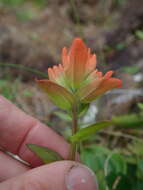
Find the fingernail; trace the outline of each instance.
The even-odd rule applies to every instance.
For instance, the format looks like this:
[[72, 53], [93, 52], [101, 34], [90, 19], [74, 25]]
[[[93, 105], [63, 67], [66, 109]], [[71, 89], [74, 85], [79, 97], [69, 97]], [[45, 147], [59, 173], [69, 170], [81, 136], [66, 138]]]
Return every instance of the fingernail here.
[[98, 190], [98, 187], [96, 178], [94, 174], [90, 169], [85, 166], [79, 164], [79, 165], [72, 167], [70, 171], [68, 173], [66, 177], [66, 184], [67, 190]]

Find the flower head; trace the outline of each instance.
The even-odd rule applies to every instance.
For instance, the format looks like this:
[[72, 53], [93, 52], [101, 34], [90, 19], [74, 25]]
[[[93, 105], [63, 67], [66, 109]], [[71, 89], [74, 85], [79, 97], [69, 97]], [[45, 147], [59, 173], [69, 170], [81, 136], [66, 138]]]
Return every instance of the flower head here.
[[[49, 96], [58, 106], [66, 108], [72, 106], [75, 99], [82, 103], [88, 103], [94, 100], [99, 96], [107, 91], [112, 89], [121, 87], [121, 80], [112, 77], [113, 71], [109, 71], [104, 75], [96, 69], [96, 55], [91, 53], [89, 48], [87, 48], [83, 41], [79, 38], [75, 38], [73, 42], [71, 47], [69, 51], [65, 48], [63, 48], [62, 55], [62, 63], [58, 65], [48, 69], [49, 80], [38, 80], [39, 85], [44, 88]], [[67, 104], [68, 106], [64, 105]]]

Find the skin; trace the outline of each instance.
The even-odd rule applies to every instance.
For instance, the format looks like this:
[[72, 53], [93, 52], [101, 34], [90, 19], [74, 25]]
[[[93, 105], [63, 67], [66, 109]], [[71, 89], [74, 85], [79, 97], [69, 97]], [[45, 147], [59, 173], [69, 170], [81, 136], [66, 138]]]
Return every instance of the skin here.
[[[0, 95], [0, 189], [7, 190], [60, 190], [73, 189], [78, 190], [82, 189], [91, 190], [97, 190], [96, 186], [94, 182], [93, 175], [89, 170], [80, 164], [75, 162], [69, 161], [61, 161], [46, 165], [42, 165], [42, 163], [26, 146], [26, 144], [36, 144], [48, 147], [56, 151], [66, 159], [68, 155], [69, 150], [69, 146], [67, 142], [61, 137], [49, 128], [36, 119], [28, 115], [20, 110], [14, 105], [3, 97]], [[19, 156], [24, 160], [31, 164], [28, 166], [16, 160], [9, 155], [4, 152], [8, 151]], [[82, 183], [86, 181], [86, 185], [78, 182], [77, 180], [82, 181]]]

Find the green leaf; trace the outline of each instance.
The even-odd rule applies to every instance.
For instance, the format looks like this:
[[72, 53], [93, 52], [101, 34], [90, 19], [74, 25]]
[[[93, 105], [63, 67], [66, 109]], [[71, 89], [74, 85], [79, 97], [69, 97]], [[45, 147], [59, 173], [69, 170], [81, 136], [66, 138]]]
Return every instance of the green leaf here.
[[67, 90], [67, 89], [62, 86], [58, 85], [58, 84], [53, 82], [49, 80], [37, 80], [37, 82], [41, 88], [45, 91], [51, 101], [56, 105], [62, 109], [69, 110], [71, 109], [74, 103], [74, 97], [72, 93]]
[[63, 159], [58, 153], [54, 151], [49, 149], [50, 148], [39, 146], [40, 145], [29, 144], [27, 145], [30, 150], [32, 150], [32, 152], [34, 152], [45, 164], [57, 161], [63, 160]]
[[136, 65], [132, 66], [127, 67], [129, 66], [127, 66], [123, 68], [123, 71], [130, 74], [134, 74], [140, 71], [140, 68]]
[[108, 185], [108, 189], [113, 190], [113, 189], [116, 190], [123, 190], [127, 189], [131, 190], [131, 186], [130, 182], [131, 180], [127, 178], [127, 176], [122, 175], [124, 174], [118, 174], [112, 171], [106, 178], [106, 181]]
[[108, 155], [111, 151], [104, 147], [99, 145], [95, 146], [97, 145], [92, 145], [88, 146], [81, 151], [81, 161], [90, 168], [94, 171], [97, 177], [99, 185], [99, 189], [101, 190], [105, 190], [106, 188], [106, 184], [104, 172], [104, 164], [106, 159]]
[[143, 111], [143, 103], [138, 103], [137, 105], [140, 110]]
[[137, 174], [138, 178], [143, 179], [143, 160], [139, 160], [137, 164]]
[[91, 145], [87, 147], [82, 150], [81, 154], [81, 158], [82, 162], [88, 166], [90, 168], [96, 173], [100, 170], [104, 169], [104, 163], [107, 157], [110, 152], [111, 151], [106, 148], [102, 146], [98, 145], [99, 146], [93, 145]]
[[76, 134], [70, 137], [70, 141], [74, 143], [74, 142], [78, 142], [86, 139], [91, 136], [91, 135], [95, 133], [101, 129], [105, 128], [106, 127], [111, 125], [113, 123], [109, 121], [102, 121], [104, 122], [99, 122], [91, 125], [78, 131]]
[[119, 153], [112, 152], [107, 158], [105, 162], [105, 168], [106, 174], [105, 172], [106, 178], [107, 183], [111, 189], [114, 189], [119, 190], [124, 189], [124, 188], [127, 184], [126, 180], [127, 182], [125, 175], [126, 177], [127, 171], [127, 164], [123, 156]]
[[113, 124], [119, 126], [119, 127], [128, 128], [135, 128], [143, 126], [143, 118], [136, 114], [129, 114], [131, 115], [118, 116], [114, 116], [112, 119]]
[[127, 165], [125, 160], [123, 156], [119, 153], [111, 153], [111, 158], [109, 159], [108, 166], [107, 171], [108, 169], [108, 173], [113, 172], [118, 173], [116, 174], [121, 174], [121, 173], [125, 175], [127, 172]]

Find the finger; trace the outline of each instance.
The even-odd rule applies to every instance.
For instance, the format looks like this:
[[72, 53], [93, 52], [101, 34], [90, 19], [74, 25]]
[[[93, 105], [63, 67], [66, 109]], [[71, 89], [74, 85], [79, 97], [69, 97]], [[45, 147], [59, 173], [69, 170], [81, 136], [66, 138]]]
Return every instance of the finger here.
[[33, 166], [37, 166], [41, 164], [41, 161], [27, 148], [26, 144], [35, 144], [43, 146], [46, 146], [51, 149], [57, 152], [66, 159], [68, 155], [68, 150], [69, 144], [64, 141], [65, 140], [49, 128], [37, 120], [18, 109], [17, 107], [4, 98], [5, 97], [0, 96], [0, 146], [11, 152], [15, 154], [17, 154], [23, 159], [28, 162]]
[[11, 190], [11, 189], [18, 190], [24, 189], [29, 190], [48, 190], [46, 189], [53, 190], [97, 190], [97, 186], [96, 182], [95, 177], [91, 171], [84, 166], [81, 165], [70, 161], [59, 161], [61, 162], [56, 162], [51, 164], [39, 167], [32, 170], [19, 177], [8, 180], [7, 181], [0, 184], [0, 189]]
[[26, 166], [18, 161], [9, 156], [4, 153], [0, 151], [0, 182], [10, 178], [14, 177], [23, 173], [29, 170], [29, 168], [30, 167]]

